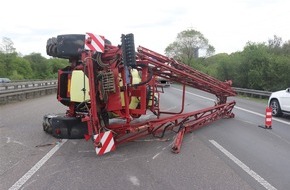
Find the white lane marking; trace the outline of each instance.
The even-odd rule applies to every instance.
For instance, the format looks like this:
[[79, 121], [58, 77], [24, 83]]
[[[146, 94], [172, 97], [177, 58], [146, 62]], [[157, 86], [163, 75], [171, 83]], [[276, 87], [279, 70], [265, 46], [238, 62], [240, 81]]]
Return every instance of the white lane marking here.
[[277, 189], [260, 176], [254, 171], [252, 170], [246, 165], [236, 157], [228, 151], [215, 141], [213, 140], [209, 140], [212, 144], [229, 158], [241, 168], [252, 177], [268, 190], [277, 190]]
[[[248, 110], [237, 106], [235, 106], [235, 108], [249, 113], [254, 114], [258, 116], [265, 117], [265, 116], [266, 115], [262, 114]], [[273, 118], [271, 119], [277, 121], [281, 123], [288, 124], [289, 126], [290, 123], [290, 122], [289, 122], [279, 119], [271, 117]]]
[[[254, 114], [258, 116], [265, 117], [265, 114], [262, 114], [252, 111], [236, 106], [234, 108], [244, 111], [249, 113]], [[185, 92], [187, 93], [197, 97], [201, 98], [215, 102], [216, 100], [209, 98], [198, 95], [190, 92]], [[285, 121], [280, 119], [274, 118], [271, 119], [277, 121], [278, 121], [278, 122], [286, 124], [290, 124], [290, 122]], [[179, 91], [183, 91], [182, 90], [172, 87], [175, 89]]]
[[38, 170], [54, 155], [65, 142], [67, 142], [67, 139], [63, 139], [62, 141], [53, 148], [39, 161], [25, 174], [11, 187], [10, 186], [9, 190], [17, 190], [21, 188]]
[[[213, 99], [202, 96], [196, 94], [186, 91], [186, 93], [190, 94], [203, 99], [209, 100], [215, 102], [215, 100]], [[173, 87], [171, 87], [174, 89], [182, 92], [183, 91], [177, 88]]]

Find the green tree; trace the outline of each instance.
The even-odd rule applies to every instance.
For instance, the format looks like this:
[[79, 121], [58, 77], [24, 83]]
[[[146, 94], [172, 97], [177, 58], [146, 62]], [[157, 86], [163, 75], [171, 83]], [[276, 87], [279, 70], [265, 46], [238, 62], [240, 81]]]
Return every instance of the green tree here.
[[289, 40], [282, 45], [282, 49], [283, 55], [286, 55], [290, 56], [290, 40]]
[[283, 43], [282, 38], [275, 35], [274, 34], [274, 38], [268, 40], [268, 44], [269, 52], [272, 53], [280, 55], [285, 55], [290, 56], [290, 40], [287, 41]]
[[189, 65], [195, 59], [199, 57], [199, 54], [200, 50], [205, 50], [208, 56], [213, 54], [215, 50], [213, 46], [209, 44], [208, 39], [206, 39], [202, 33], [198, 31], [191, 29], [180, 32], [179, 35], [178, 33], [176, 40], [172, 43], [167, 46], [165, 50], [165, 54], [170, 57], [172, 57], [185, 63]]
[[59, 69], [63, 68], [69, 65], [67, 64], [69, 63], [68, 60], [64, 59], [55, 58], [51, 58], [47, 60], [48, 63], [51, 67], [53, 73], [57, 73]]
[[17, 57], [17, 54], [15, 53], [0, 53], [0, 57], [1, 61], [0, 60], [1, 67], [4, 69], [2, 70], [4, 71], [0, 72], [4, 74], [1, 76], [9, 77], [13, 72], [13, 70], [16, 70], [16, 65], [14, 61]]
[[225, 53], [219, 53], [221, 54], [214, 55], [205, 59], [203, 65], [207, 66], [206, 67], [206, 71], [204, 72], [222, 81], [226, 81], [231, 80], [233, 83], [233, 85], [237, 85], [238, 84], [237, 77], [237, 69], [239, 57], [235, 55], [239, 55], [237, 54], [233, 54], [229, 55]]
[[16, 58], [12, 60], [12, 65], [14, 65], [14, 68], [12, 72], [12, 76], [14, 74], [15, 77], [11, 76], [10, 78], [14, 80], [29, 79], [31, 79], [33, 76], [32, 68], [31, 67], [30, 62], [25, 59], [24, 59], [21, 57], [16, 57]]
[[15, 52], [16, 48], [14, 48], [14, 44], [12, 40], [10, 38], [4, 37], [2, 39], [2, 43], [0, 45], [0, 51], [3, 53], [13, 53]]
[[269, 39], [268, 42], [268, 47], [271, 49], [278, 49], [278, 51], [281, 47], [283, 43], [282, 38], [275, 35], [274, 34], [274, 38], [273, 39]]
[[43, 58], [40, 53], [32, 53], [32, 54], [22, 57], [29, 62], [30, 62], [32, 70], [33, 70], [33, 78], [36, 79], [46, 79], [51, 78], [52, 74], [52, 70], [51, 66], [50, 68], [47, 60], [44, 56]]
[[5, 54], [1, 52], [0, 53], [0, 77], [7, 77], [6, 69], [5, 58], [4, 59], [5, 55]]
[[274, 91], [284, 89], [288, 87], [290, 87], [290, 79], [289, 75], [290, 71], [290, 57], [285, 55], [272, 55], [271, 63], [268, 69], [270, 71], [269, 73], [269, 77], [267, 81], [268, 81], [265, 85], [265, 90]]
[[242, 62], [239, 66], [240, 75], [239, 80], [243, 81], [242, 82], [242, 87], [255, 89], [259, 90], [263, 90], [263, 88], [268, 81], [267, 81], [269, 77], [269, 69], [268, 69], [271, 61], [271, 57], [268, 50], [269, 48], [264, 44], [266, 43], [258, 43], [248, 42], [244, 49], [242, 53], [243, 59], [242, 57]]

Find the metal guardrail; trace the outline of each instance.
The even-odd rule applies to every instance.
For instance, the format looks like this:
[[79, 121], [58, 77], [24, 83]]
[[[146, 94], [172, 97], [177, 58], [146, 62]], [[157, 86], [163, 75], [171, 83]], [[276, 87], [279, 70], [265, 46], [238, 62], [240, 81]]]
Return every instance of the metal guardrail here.
[[44, 81], [30, 81], [22, 82], [2, 83], [0, 85], [0, 105], [7, 104], [13, 102], [21, 101], [38, 97], [45, 95], [56, 93], [57, 89], [57, 80], [48, 80]]
[[[18, 101], [22, 101], [26, 99], [36, 98], [37, 97], [50, 94], [56, 93], [57, 89], [57, 80], [48, 80], [44, 81], [29, 81], [21, 82], [5, 83], [1, 83], [0, 86], [0, 105]], [[234, 89], [239, 95], [243, 95], [258, 98], [269, 98], [272, 92], [251, 89], [239, 88], [233, 87]]]
[[251, 89], [239, 88], [234, 87], [234, 90], [240, 95], [244, 95], [257, 98], [269, 98], [272, 92], [268, 91], [264, 91]]
[[5, 91], [9, 91], [10, 90], [12, 91], [18, 89], [31, 88], [43, 86], [55, 85], [57, 84], [57, 80], [43, 80], [39, 81], [34, 81], [16, 82], [4, 83], [0, 83], [0, 94]]

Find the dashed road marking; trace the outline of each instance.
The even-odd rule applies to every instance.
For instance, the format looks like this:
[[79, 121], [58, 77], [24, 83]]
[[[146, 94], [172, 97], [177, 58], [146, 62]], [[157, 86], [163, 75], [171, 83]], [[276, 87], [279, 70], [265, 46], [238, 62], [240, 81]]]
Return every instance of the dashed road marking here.
[[215, 141], [213, 140], [209, 140], [212, 144], [229, 158], [235, 163], [242, 169], [257, 181], [268, 190], [278, 190], [254, 171], [252, 170], [246, 165], [236, 157], [228, 151]]
[[64, 139], [53, 148], [40, 160], [25, 174], [11, 187], [10, 186], [9, 190], [17, 190], [21, 188], [38, 170], [54, 155], [65, 142], [67, 142], [67, 139]]

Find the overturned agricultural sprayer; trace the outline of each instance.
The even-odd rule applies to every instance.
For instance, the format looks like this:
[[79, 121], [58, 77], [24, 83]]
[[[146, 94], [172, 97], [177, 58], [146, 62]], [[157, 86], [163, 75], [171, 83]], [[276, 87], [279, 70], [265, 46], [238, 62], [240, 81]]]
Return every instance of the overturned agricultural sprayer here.
[[[172, 152], [179, 153], [184, 134], [222, 118], [230, 118], [235, 116], [232, 112], [235, 102], [227, 102], [227, 97], [236, 95], [231, 86], [231, 81], [222, 82], [175, 60], [140, 46], [135, 50], [133, 34], [121, 35], [121, 45], [114, 46], [103, 36], [87, 33], [83, 35], [76, 34], [70, 35], [60, 35], [47, 41], [47, 54], [54, 57], [69, 59], [70, 65], [58, 71], [58, 83], [57, 100], [69, 108], [63, 115], [48, 114], [44, 116], [43, 129], [57, 138], [84, 138], [88, 140], [92, 140], [97, 154], [101, 155], [115, 149], [119, 144], [134, 140], [149, 135], [159, 137], [163, 136], [165, 132], [170, 130], [177, 133], [173, 144]], [[162, 111], [159, 106], [160, 95], [163, 91], [159, 88], [155, 77], [162, 77], [170, 81], [184, 85], [181, 100], [181, 111], [177, 113]], [[213, 106], [205, 109], [183, 113], [186, 85], [216, 95], [217, 101]], [[151, 111], [155, 115], [154, 119], [145, 120], [137, 119]]]

